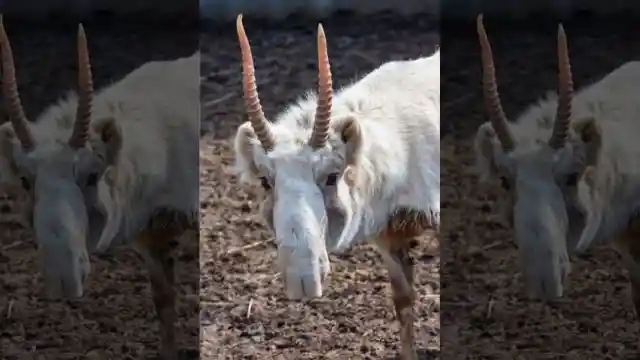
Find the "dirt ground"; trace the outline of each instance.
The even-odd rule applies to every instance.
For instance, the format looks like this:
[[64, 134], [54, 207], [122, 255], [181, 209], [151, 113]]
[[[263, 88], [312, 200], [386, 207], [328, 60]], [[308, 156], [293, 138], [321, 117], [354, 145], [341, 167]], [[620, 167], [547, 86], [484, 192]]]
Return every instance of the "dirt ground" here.
[[[158, 343], [158, 324], [155, 317], [145, 270], [134, 251], [128, 248], [119, 248], [106, 255], [92, 256], [92, 271], [82, 300], [74, 303], [49, 302], [39, 299], [41, 283], [36, 256], [37, 247], [31, 231], [16, 221], [15, 206], [16, 198], [10, 194], [0, 198], [0, 346], [0, 358], [10, 360], [27, 359], [152, 359], [156, 355]], [[32, 120], [49, 104], [70, 89], [75, 90], [77, 82], [76, 63], [76, 24], [58, 25], [30, 25], [9, 22], [6, 26], [14, 51], [19, 85], [27, 114]], [[194, 30], [140, 25], [134, 26], [130, 23], [85, 24], [93, 64], [94, 84], [96, 89], [119, 79], [138, 66], [150, 60], [169, 59], [190, 55], [197, 48], [197, 34]], [[198, 341], [197, 295], [198, 287], [198, 247], [196, 239], [185, 239], [181, 245], [176, 266], [180, 298], [178, 308], [180, 319], [179, 340], [187, 359], [198, 359]]]
[[[201, 41], [203, 56], [203, 96], [205, 105], [203, 128], [207, 130], [201, 141], [201, 296], [201, 359], [392, 359], [397, 355], [398, 327], [395, 322], [387, 277], [379, 256], [372, 246], [357, 246], [345, 254], [331, 256], [332, 272], [324, 298], [306, 303], [288, 302], [274, 266], [275, 253], [271, 233], [265, 229], [256, 212], [262, 190], [241, 187], [232, 173], [233, 156], [230, 139], [245, 118], [241, 94], [239, 50], [233, 23], [223, 28], [210, 29]], [[439, 42], [436, 22], [422, 17], [405, 19], [384, 15], [366, 19], [343, 15], [323, 23], [328, 40], [334, 83], [337, 87], [367, 73], [385, 61], [429, 55]], [[261, 98], [267, 116], [273, 119], [285, 106], [316, 84], [316, 55], [315, 40], [316, 22], [300, 20], [286, 21], [278, 25], [253, 21], [246, 17], [243, 21], [252, 46]], [[436, 239], [426, 236], [413, 253], [416, 264], [416, 286], [420, 295], [416, 307], [416, 334], [423, 359], [433, 358], [439, 351], [439, 259]]]
[[[573, 268], [570, 285], [563, 301], [552, 307], [524, 299], [516, 249], [510, 230], [499, 222], [495, 203], [500, 194], [499, 185], [479, 189], [472, 171], [471, 137], [484, 119], [481, 96], [479, 48], [474, 21], [463, 24], [445, 24], [442, 29], [443, 54], [442, 77], [442, 117], [443, 126], [441, 190], [443, 204], [441, 241], [442, 358], [452, 359], [638, 359], [638, 339], [626, 273], [620, 268], [618, 254], [606, 247], [598, 247], [579, 257], [572, 256]], [[549, 90], [557, 90], [556, 39], [557, 23], [549, 21], [533, 23], [499, 24], [486, 17], [485, 25], [494, 50], [499, 87], [506, 113], [512, 121], [531, 102]], [[640, 44], [637, 40], [637, 28], [632, 21], [611, 18], [578, 20], [565, 23], [576, 89], [592, 83], [625, 62], [640, 59]]]

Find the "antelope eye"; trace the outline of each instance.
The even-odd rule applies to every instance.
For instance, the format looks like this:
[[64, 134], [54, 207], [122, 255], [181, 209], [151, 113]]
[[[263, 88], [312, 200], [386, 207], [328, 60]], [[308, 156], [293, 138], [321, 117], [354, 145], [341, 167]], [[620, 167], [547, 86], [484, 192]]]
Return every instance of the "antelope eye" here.
[[95, 173], [90, 173], [87, 179], [86, 185], [89, 186], [94, 186], [97, 184], [98, 180], [98, 174], [94, 172]]
[[569, 174], [566, 180], [566, 184], [569, 186], [576, 186], [579, 180], [579, 176], [578, 173], [572, 173], [570, 174]]
[[339, 174], [337, 173], [330, 173], [326, 180], [326, 185], [329, 186], [335, 186], [337, 182]]
[[501, 184], [502, 188], [506, 190], [510, 190], [510, 184], [507, 178], [505, 177], [501, 177]]
[[28, 191], [31, 189], [31, 184], [28, 179], [24, 176], [21, 176], [23, 177], [20, 177], [21, 184], [24, 189]]
[[268, 180], [267, 177], [261, 177], [260, 179], [262, 187], [266, 190], [270, 190], [271, 189], [271, 185]]

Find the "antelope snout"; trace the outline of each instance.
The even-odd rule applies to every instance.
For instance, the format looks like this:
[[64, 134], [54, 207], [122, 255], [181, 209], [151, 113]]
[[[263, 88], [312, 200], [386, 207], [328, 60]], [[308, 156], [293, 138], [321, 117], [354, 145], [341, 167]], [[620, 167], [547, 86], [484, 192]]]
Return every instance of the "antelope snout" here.
[[282, 276], [285, 292], [289, 300], [301, 300], [322, 297], [323, 293], [323, 286], [330, 271], [330, 266], [327, 254], [325, 253], [316, 257], [299, 257], [292, 251], [286, 248], [278, 250], [278, 260], [279, 266]]
[[[47, 266], [42, 269], [44, 284], [44, 297], [51, 300], [61, 300], [59, 299], [73, 300], [81, 298], [84, 294], [84, 285], [90, 272], [90, 265], [89, 260], [85, 255], [80, 255], [79, 258], [71, 259], [71, 264], [68, 263], [63, 265], [58, 261], [54, 262], [60, 264], [57, 269], [52, 269]], [[50, 260], [48, 263], [51, 264]]]
[[78, 299], [82, 297], [84, 293], [84, 280], [80, 281], [66, 279], [63, 277], [50, 276], [52, 277], [45, 278], [45, 290], [44, 297], [50, 300], [62, 300], [60, 299], [73, 300]]
[[295, 273], [287, 272], [283, 278], [286, 295], [289, 300], [301, 300], [322, 297], [323, 293], [323, 280], [318, 273], [310, 275], [303, 275], [301, 276]]
[[528, 294], [530, 297], [540, 299], [546, 301], [553, 301], [561, 298], [564, 294], [564, 290], [567, 279], [570, 272], [570, 262], [562, 257], [559, 257], [547, 262], [541, 262], [535, 267], [527, 269], [527, 274], [526, 278]]

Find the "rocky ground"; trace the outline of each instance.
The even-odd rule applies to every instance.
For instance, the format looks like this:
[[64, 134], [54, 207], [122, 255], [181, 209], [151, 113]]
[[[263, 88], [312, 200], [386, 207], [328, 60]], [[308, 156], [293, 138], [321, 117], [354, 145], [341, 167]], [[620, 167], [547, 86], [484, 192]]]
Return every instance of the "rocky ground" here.
[[[637, 333], [626, 274], [619, 266], [619, 259], [615, 252], [605, 247], [598, 247], [579, 257], [574, 256], [571, 283], [563, 301], [553, 307], [524, 299], [516, 249], [510, 229], [500, 224], [495, 202], [501, 195], [499, 185], [480, 188], [472, 172], [471, 138], [479, 125], [484, 121], [481, 95], [479, 47], [474, 22], [463, 24], [446, 24], [442, 29], [443, 54], [442, 77], [442, 121], [443, 125], [441, 190], [443, 203], [441, 240], [442, 358], [450, 359], [638, 359]], [[500, 24], [486, 17], [485, 25], [493, 47], [503, 104], [510, 119], [514, 119], [529, 103], [557, 86], [556, 38], [557, 22], [537, 20], [530, 22]], [[576, 89], [592, 83], [625, 62], [640, 59], [640, 50], [634, 22], [611, 18], [576, 20], [565, 24], [569, 45]]]
[[[15, 213], [17, 197], [12, 193], [2, 196], [0, 211], [0, 313], [0, 358], [10, 360], [27, 359], [153, 359], [156, 355], [159, 335], [145, 270], [134, 251], [126, 248], [113, 250], [110, 254], [92, 257], [92, 271], [82, 300], [72, 304], [42, 300], [39, 295], [41, 282], [36, 253], [37, 246], [32, 231], [17, 222]], [[75, 90], [77, 82], [76, 24], [38, 25], [9, 22], [6, 26], [14, 51], [18, 81], [27, 114], [32, 120], [50, 103], [70, 90]], [[155, 26], [134, 25], [130, 22], [85, 25], [93, 64], [94, 84], [98, 88], [116, 81], [141, 64], [150, 60], [169, 59], [190, 55], [197, 48], [197, 34], [194, 30]], [[197, 293], [198, 289], [198, 246], [195, 239], [185, 238], [180, 247], [177, 267], [179, 283], [180, 301], [178, 306], [180, 319], [179, 338], [185, 359], [197, 359], [198, 343]]]
[[[271, 233], [267, 231], [258, 217], [256, 209], [261, 197], [261, 189], [241, 187], [232, 173], [233, 156], [230, 139], [245, 118], [241, 96], [239, 51], [234, 24], [210, 30], [202, 37], [203, 61], [204, 136], [201, 141], [201, 296], [202, 359], [393, 359], [397, 353], [398, 327], [395, 322], [387, 277], [379, 256], [372, 246], [358, 246], [343, 255], [331, 256], [332, 274], [323, 298], [305, 304], [286, 301], [280, 279], [274, 267], [275, 252]], [[411, 58], [432, 53], [439, 40], [436, 23], [423, 17], [405, 18], [383, 15], [368, 19], [342, 15], [322, 23], [327, 36], [335, 86], [339, 86], [367, 73], [387, 60]], [[272, 118], [288, 104], [317, 83], [315, 41], [316, 21], [288, 20], [277, 25], [252, 21], [247, 17], [244, 22], [254, 55], [258, 84], [266, 114]], [[427, 235], [413, 253], [416, 263], [416, 280], [419, 297], [416, 308], [416, 334], [423, 359], [436, 357], [439, 350], [439, 262], [437, 239]]]

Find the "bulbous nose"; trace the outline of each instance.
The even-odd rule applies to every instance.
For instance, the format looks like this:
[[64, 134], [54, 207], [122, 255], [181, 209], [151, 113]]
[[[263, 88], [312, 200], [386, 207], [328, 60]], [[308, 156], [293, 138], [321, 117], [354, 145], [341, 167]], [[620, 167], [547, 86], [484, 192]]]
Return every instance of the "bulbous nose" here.
[[83, 284], [66, 281], [60, 278], [50, 279], [45, 281], [45, 287], [44, 298], [51, 300], [59, 300], [63, 299], [70, 300], [75, 300], [81, 298], [83, 295]]
[[323, 280], [319, 274], [306, 275], [288, 274], [283, 277], [284, 285], [287, 297], [290, 300], [300, 300], [323, 297]]
[[291, 250], [284, 248], [278, 249], [278, 260], [279, 266], [282, 276], [284, 288], [288, 299], [293, 300], [301, 300], [322, 297], [323, 293], [323, 285], [327, 278], [330, 271], [330, 267], [327, 255], [310, 258], [298, 258]]
[[571, 266], [568, 260], [560, 259], [561, 260], [556, 260], [540, 269], [529, 269], [527, 272], [527, 287], [529, 297], [535, 298], [547, 301], [553, 301], [563, 297], [565, 285], [571, 270]]
[[78, 299], [82, 297], [84, 292], [84, 288], [83, 283], [72, 283], [63, 281], [62, 283], [63, 293], [63, 297], [68, 300], [73, 300]]
[[548, 279], [538, 279], [537, 281], [533, 281], [528, 284], [528, 297], [540, 299], [546, 301], [553, 301], [558, 299], [562, 297], [564, 292], [564, 286], [562, 282], [555, 281], [551, 281]]
[[56, 272], [51, 269], [43, 269], [45, 288], [44, 297], [51, 300], [58, 300], [62, 299], [71, 300], [75, 300], [84, 296], [84, 285], [88, 277], [90, 270], [90, 264], [87, 258], [81, 257], [77, 266], [67, 269], [61, 273]]

